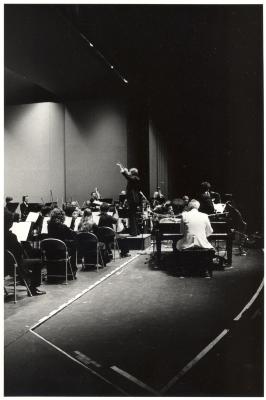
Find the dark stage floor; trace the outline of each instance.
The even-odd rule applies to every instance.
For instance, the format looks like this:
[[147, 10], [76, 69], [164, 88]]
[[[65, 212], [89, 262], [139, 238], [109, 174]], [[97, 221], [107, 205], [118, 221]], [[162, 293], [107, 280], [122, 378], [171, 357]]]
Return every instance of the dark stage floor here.
[[[6, 318], [6, 336], [5, 365], [5, 395], [43, 396], [47, 395], [74, 396], [127, 396], [260, 396], [263, 392], [263, 305], [262, 301], [263, 253], [259, 250], [250, 250], [247, 257], [234, 257], [234, 268], [226, 271], [214, 271], [213, 279], [206, 279], [194, 276], [182, 279], [176, 275], [172, 267], [161, 270], [155, 268], [148, 255], [140, 255], [123, 266], [126, 260], [119, 260], [98, 274], [92, 271], [79, 273], [78, 280], [67, 287], [69, 298], [61, 287], [61, 304], [58, 298], [51, 300], [56, 293], [36, 299], [22, 299], [20, 306], [7, 305]], [[171, 255], [165, 255], [164, 264], [171, 263]], [[25, 327], [25, 316], [29, 310], [29, 325]], [[38, 310], [34, 321], [34, 308], [43, 308], [43, 314]], [[46, 317], [41, 323], [34, 325], [42, 317]], [[59, 312], [48, 316], [54, 310]], [[240, 313], [246, 307], [246, 312]]]

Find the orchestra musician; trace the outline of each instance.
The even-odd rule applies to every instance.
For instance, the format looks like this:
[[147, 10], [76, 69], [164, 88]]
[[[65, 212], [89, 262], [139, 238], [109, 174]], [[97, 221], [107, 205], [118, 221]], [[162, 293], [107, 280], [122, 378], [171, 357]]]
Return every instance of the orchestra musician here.
[[71, 206], [76, 208], [75, 209], [77, 212], [78, 210], [79, 215], [81, 215], [81, 209], [79, 204], [78, 201], [71, 201]]
[[71, 229], [64, 224], [65, 217], [65, 213], [62, 209], [58, 208], [54, 208], [51, 212], [50, 220], [49, 220], [47, 225], [48, 229], [48, 237], [58, 239], [64, 241], [67, 246], [69, 254], [71, 257], [71, 266], [73, 271], [74, 277], [77, 271], [76, 258], [76, 248], [75, 243], [77, 234]]
[[160, 187], [157, 187], [157, 191], [154, 192], [152, 202], [152, 206], [154, 207], [158, 205], [161, 205], [165, 200], [165, 196], [162, 194], [161, 189]]
[[205, 181], [201, 183], [200, 188], [199, 200], [200, 202], [200, 212], [202, 212], [208, 214], [215, 214], [215, 209], [213, 203], [214, 199], [215, 203], [219, 203], [221, 202], [219, 193], [211, 191], [211, 185], [210, 183]]
[[99, 192], [97, 186], [91, 194], [91, 198], [92, 197], [96, 200], [100, 200], [101, 198], [101, 196]]
[[15, 212], [13, 208], [12, 209], [13, 202], [12, 204], [13, 198], [11, 196], [7, 196], [5, 200], [6, 202], [6, 204], [4, 208], [5, 209], [12, 213], [13, 215], [13, 221], [15, 222], [19, 222], [19, 216], [20, 218], [19, 213]]
[[89, 208], [95, 211], [98, 210], [99, 210], [100, 206], [102, 203], [102, 201], [100, 201], [101, 197], [101, 196], [97, 188], [95, 188], [88, 197], [90, 198], [88, 199], [83, 202], [82, 209]]
[[51, 206], [43, 206], [41, 209], [41, 213], [42, 217], [50, 217], [50, 214], [52, 210]]
[[120, 172], [127, 180], [126, 194], [127, 198], [129, 217], [129, 234], [132, 236], [137, 236], [139, 232], [138, 231], [137, 223], [136, 218], [137, 209], [140, 205], [140, 179], [138, 173], [138, 168], [132, 168], [129, 170], [121, 165], [120, 163], [116, 163], [120, 168]]
[[11, 196], [7, 196], [5, 200], [6, 202], [5, 208], [9, 210], [10, 212], [9, 207], [9, 203], [11, 203], [13, 199]]
[[28, 195], [24, 195], [22, 198], [22, 203], [20, 204], [21, 218], [22, 221], [25, 221], [29, 213], [29, 207], [28, 205], [29, 197]]
[[185, 204], [183, 199], [181, 198], [176, 198], [172, 200], [173, 210], [174, 210], [174, 214], [178, 215], [182, 213], [184, 210]]
[[[118, 219], [113, 216], [108, 214], [109, 206], [107, 203], [103, 203], [100, 207], [100, 216], [98, 224], [98, 227], [108, 227], [112, 229], [113, 229], [113, 225], [117, 225], [118, 223]], [[119, 238], [118, 236], [118, 241], [120, 249], [120, 256], [123, 257], [128, 257], [130, 256], [127, 241], [123, 238]], [[105, 242], [109, 257], [112, 258], [111, 241]]]
[[170, 216], [174, 217], [174, 212], [172, 204], [170, 200], [167, 200], [162, 203], [164, 204], [158, 205], [154, 208], [153, 212], [156, 216], [156, 213], [159, 217]]
[[[174, 222], [176, 221], [176, 217], [179, 217], [179, 215], [175, 215], [173, 205], [171, 201], [167, 200], [161, 205], [156, 206], [152, 212], [151, 213], [153, 216], [153, 225], [156, 227], [159, 222], [168, 220], [169, 221]], [[172, 246], [174, 251], [176, 250], [176, 244], [177, 240], [173, 238]], [[180, 199], [174, 199], [173, 201], [174, 203], [174, 200], [181, 200], [183, 205], [183, 201]], [[177, 209], [180, 211], [180, 208]]]
[[[197, 200], [193, 199], [189, 202], [190, 211], [182, 213], [181, 226], [181, 232], [185, 236], [177, 242], [176, 247], [177, 251], [182, 251], [188, 249], [196, 249], [200, 248], [207, 249], [214, 249], [210, 242], [207, 239], [213, 232], [209, 218], [207, 214], [199, 212], [200, 204]], [[205, 277], [210, 277], [209, 272], [205, 269], [204, 274]]]
[[196, 199], [192, 199], [189, 204], [190, 211], [182, 213], [181, 226], [182, 233], [184, 233], [184, 237], [177, 242], [177, 250], [182, 250], [196, 246], [199, 247], [212, 249], [213, 247], [207, 239], [213, 232], [210, 221], [207, 214], [199, 212], [200, 204]]
[[99, 193], [97, 188], [95, 188], [93, 192], [91, 192], [90, 202], [90, 206], [89, 207], [94, 210], [99, 210], [102, 203], [102, 201], [100, 201], [101, 197], [100, 193]]
[[126, 207], [126, 191], [124, 190], [122, 190], [119, 196], [119, 207], [122, 208]]
[[82, 209], [83, 210], [87, 208], [90, 208], [91, 204], [90, 200], [87, 200], [83, 202]]
[[78, 231], [83, 232], [90, 232], [95, 233], [97, 226], [93, 220], [93, 218], [91, 210], [87, 208], [87, 209], [84, 210], [83, 215], [80, 222], [78, 226]]
[[[33, 296], [36, 296], [46, 294], [46, 292], [38, 289], [38, 287], [41, 283], [41, 272], [42, 266], [41, 259], [30, 255], [28, 255], [32, 258], [26, 258], [24, 250], [21, 244], [17, 239], [16, 235], [10, 231], [13, 223], [13, 214], [5, 208], [4, 211], [4, 248], [12, 252], [15, 257], [18, 264], [18, 271], [21, 271], [21, 275], [26, 275], [30, 290]], [[5, 262], [4, 264], [6, 269], [5, 273], [9, 274], [8, 267]]]
[[183, 211], [189, 211], [189, 206], [188, 208], [189, 200], [189, 196], [185, 195], [182, 197], [183, 203], [184, 201]]

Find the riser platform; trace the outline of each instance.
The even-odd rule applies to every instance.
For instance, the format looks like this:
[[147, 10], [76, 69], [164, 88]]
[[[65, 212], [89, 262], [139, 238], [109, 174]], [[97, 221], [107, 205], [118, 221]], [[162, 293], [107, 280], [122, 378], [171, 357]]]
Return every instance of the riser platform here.
[[151, 244], [151, 234], [142, 234], [144, 235], [132, 236], [127, 236], [125, 239], [127, 242], [130, 250], [142, 250], [148, 248]]

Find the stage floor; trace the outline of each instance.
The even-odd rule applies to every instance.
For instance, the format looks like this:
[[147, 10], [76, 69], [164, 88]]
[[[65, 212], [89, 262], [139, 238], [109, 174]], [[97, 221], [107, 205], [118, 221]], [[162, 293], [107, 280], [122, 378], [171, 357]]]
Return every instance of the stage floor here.
[[[260, 395], [260, 365], [252, 365], [249, 370], [241, 369], [242, 375], [233, 380], [231, 367], [243, 358], [243, 348], [237, 346], [243, 336], [260, 338], [259, 330], [252, 331], [248, 325], [243, 333], [243, 318], [238, 319], [244, 307], [253, 299], [258, 310], [262, 306], [258, 304], [263, 274], [263, 255], [261, 251], [251, 250], [247, 257], [234, 257], [234, 268], [226, 271], [215, 271], [212, 280], [195, 277], [183, 279], [176, 276], [173, 269], [161, 270], [155, 269], [151, 256], [134, 254], [136, 258], [122, 262], [110, 271], [102, 272], [99, 279], [77, 293], [69, 301], [45, 314], [42, 322], [35, 324], [18, 339], [8, 345], [6, 351], [6, 380], [5, 395], [128, 395], [132, 396], [179, 395], [201, 396], [206, 395]], [[245, 355], [258, 364], [257, 343], [250, 341], [249, 347]], [[20, 374], [33, 378], [26, 388]], [[52, 353], [60, 368], [53, 371]], [[28, 368], [13, 376], [22, 364]], [[259, 376], [251, 381], [253, 375], [251, 367]], [[47, 380], [44, 386], [38, 370]], [[17, 316], [9, 316], [7, 324]], [[43, 296], [37, 299], [38, 303], [45, 300]], [[11, 360], [16, 360], [13, 372]], [[78, 274], [78, 280], [87, 272]], [[192, 384], [189, 379], [193, 373], [194, 377]], [[23, 341], [27, 352], [23, 352]], [[43, 356], [45, 348], [48, 352]]]

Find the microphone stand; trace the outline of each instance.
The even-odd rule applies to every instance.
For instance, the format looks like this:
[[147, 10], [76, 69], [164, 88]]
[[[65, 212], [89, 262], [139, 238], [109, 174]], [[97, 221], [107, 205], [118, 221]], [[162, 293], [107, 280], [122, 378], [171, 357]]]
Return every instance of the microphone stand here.
[[[143, 204], [142, 207], [142, 225], [141, 223], [142, 230], [141, 234], [142, 242], [142, 246], [141, 246], [142, 248], [140, 252], [138, 253], [141, 254], [147, 254], [146, 250], [144, 248], [144, 230], [145, 222], [143, 212]], [[139, 192], [142, 197], [142, 201], [145, 200], [148, 204], [149, 202], [147, 198], [143, 193], [141, 190], [140, 192]]]

